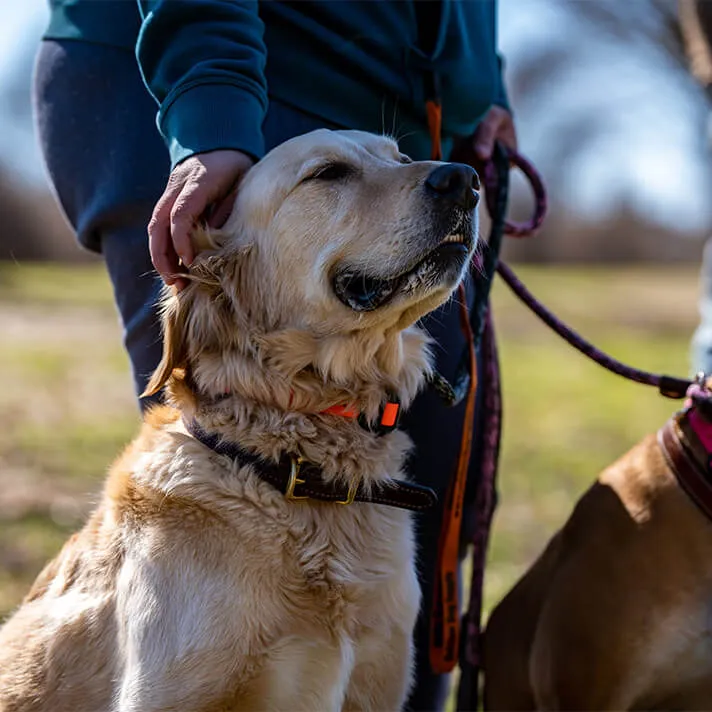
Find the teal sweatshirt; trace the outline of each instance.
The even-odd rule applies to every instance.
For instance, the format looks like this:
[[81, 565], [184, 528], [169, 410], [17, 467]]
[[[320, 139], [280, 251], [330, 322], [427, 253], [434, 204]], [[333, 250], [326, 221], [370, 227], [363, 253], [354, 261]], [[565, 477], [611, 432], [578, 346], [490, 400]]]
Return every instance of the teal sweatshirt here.
[[145, 84], [159, 103], [158, 126], [167, 143], [173, 165], [195, 153], [226, 148], [241, 150], [259, 159], [264, 151], [261, 127], [270, 97], [339, 126], [403, 136], [405, 148], [420, 156], [428, 154], [425, 103], [437, 89], [442, 106], [445, 147], [454, 136], [469, 136], [492, 103], [507, 106], [496, 48], [496, 0], [442, 0], [434, 5], [434, 26], [425, 28], [430, 45], [422, 50], [423, 27], [418, 28], [417, 0], [299, 0], [294, 2], [243, 0], [51, 0], [51, 18], [45, 39], [78, 40], [135, 50]]

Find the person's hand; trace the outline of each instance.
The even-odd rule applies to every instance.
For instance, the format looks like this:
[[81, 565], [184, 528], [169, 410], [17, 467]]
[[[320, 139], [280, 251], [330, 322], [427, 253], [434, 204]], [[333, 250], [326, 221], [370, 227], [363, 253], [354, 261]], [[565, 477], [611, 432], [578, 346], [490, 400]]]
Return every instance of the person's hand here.
[[491, 158], [494, 148], [495, 141], [499, 140], [506, 148], [517, 151], [517, 135], [512, 115], [504, 108], [493, 104], [487, 112], [475, 131], [471, 139], [473, 149], [476, 156], [480, 161], [485, 162]]
[[195, 254], [189, 233], [201, 218], [207, 219], [208, 211], [213, 206], [208, 222], [212, 227], [220, 227], [228, 217], [234, 200], [234, 189], [238, 181], [253, 164], [253, 160], [244, 153], [234, 150], [217, 150], [192, 156], [179, 163], [170, 175], [165, 191], [155, 206], [148, 228], [151, 259], [156, 269], [166, 283], [182, 289], [188, 282], [179, 275], [193, 261]]
[[457, 138], [450, 157], [451, 161], [460, 162], [474, 166], [480, 172], [485, 164], [492, 156], [495, 141], [499, 140], [506, 148], [517, 151], [517, 137], [513, 119], [510, 113], [502, 107], [494, 105], [489, 109], [473, 134], [466, 138]]

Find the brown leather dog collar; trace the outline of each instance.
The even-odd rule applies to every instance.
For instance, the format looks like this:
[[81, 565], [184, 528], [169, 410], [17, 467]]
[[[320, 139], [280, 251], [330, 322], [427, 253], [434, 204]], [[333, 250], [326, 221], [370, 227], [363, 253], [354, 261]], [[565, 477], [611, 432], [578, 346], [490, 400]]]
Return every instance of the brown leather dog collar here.
[[658, 432], [658, 441], [669, 467], [683, 490], [707, 517], [712, 521], [712, 474], [709, 463], [710, 455], [689, 424], [688, 417], [689, 410], [685, 410], [672, 417]]
[[256, 454], [247, 451], [235, 443], [223, 440], [219, 435], [207, 432], [195, 421], [185, 421], [186, 429], [195, 439], [218, 454], [227, 456], [241, 464], [253, 466], [256, 474], [274, 487], [292, 501], [309, 499], [346, 505], [355, 501], [381, 504], [414, 511], [423, 511], [433, 507], [437, 500], [435, 493], [431, 488], [399, 480], [391, 480], [366, 488], [360, 482], [347, 485], [324, 481], [319, 467], [293, 454], [283, 454], [279, 462], [269, 461]]

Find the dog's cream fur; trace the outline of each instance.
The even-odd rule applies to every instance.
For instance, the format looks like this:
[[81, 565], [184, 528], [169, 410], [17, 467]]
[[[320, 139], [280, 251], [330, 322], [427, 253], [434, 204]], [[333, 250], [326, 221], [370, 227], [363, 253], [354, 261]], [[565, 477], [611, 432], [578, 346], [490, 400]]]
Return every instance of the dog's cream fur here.
[[[430, 220], [421, 188], [434, 163], [404, 163], [393, 141], [364, 133], [318, 131], [280, 146], [247, 174], [232, 217], [221, 233], [198, 232], [195, 237], [203, 252], [189, 272], [190, 286], [165, 301], [165, 355], [148, 389], [154, 392], [167, 382], [174, 408], [162, 407], [148, 414], [141, 433], [112, 467], [100, 504], [86, 525], [40, 575], [20, 608], [0, 631], [0, 711], [71, 712], [177, 710], [395, 710], [401, 708], [411, 680], [411, 634], [421, 599], [414, 569], [414, 545], [409, 514], [401, 509], [358, 503], [348, 506], [310, 502], [291, 502], [245, 467], [212, 452], [186, 433], [181, 417], [196, 418], [202, 426], [269, 458], [296, 451], [322, 468], [326, 478], [372, 483], [399, 476], [409, 441], [401, 431], [379, 438], [347, 419], [318, 413], [335, 403], [349, 403], [374, 418], [387, 390], [397, 393], [406, 408], [429, 370], [427, 339], [412, 323], [447, 298], [455, 283], [425, 286], [369, 313], [354, 313], [335, 299], [329, 283], [335, 265], [348, 262], [380, 274], [396, 273], [423, 248], [420, 237]], [[303, 180], [325, 161], [347, 162], [354, 174], [341, 181]]]

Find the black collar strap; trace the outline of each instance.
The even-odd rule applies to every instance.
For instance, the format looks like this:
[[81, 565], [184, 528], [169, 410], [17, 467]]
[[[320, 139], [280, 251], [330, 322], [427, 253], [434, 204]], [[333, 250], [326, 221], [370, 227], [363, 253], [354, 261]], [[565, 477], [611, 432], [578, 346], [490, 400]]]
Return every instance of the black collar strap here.
[[289, 500], [317, 500], [341, 504], [350, 504], [355, 501], [381, 504], [416, 511], [424, 511], [435, 505], [437, 497], [431, 488], [398, 480], [392, 480], [374, 485], [368, 490], [358, 483], [353, 483], [349, 486], [323, 481], [320, 468], [295, 455], [283, 454], [278, 464], [245, 450], [235, 443], [223, 440], [220, 436], [205, 432], [196, 420], [184, 422], [188, 432], [201, 443], [218, 454], [229, 457], [243, 465], [252, 465], [257, 475], [277, 489]]

